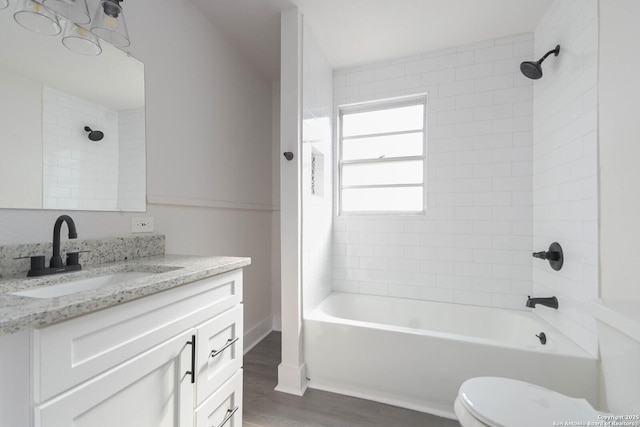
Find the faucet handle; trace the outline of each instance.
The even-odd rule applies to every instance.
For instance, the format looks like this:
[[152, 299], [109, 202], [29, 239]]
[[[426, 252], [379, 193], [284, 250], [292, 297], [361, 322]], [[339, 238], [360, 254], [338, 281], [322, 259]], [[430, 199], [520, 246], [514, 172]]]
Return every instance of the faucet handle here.
[[541, 252], [534, 252], [533, 255], [534, 258], [538, 258], [541, 259], [546, 260], [548, 255], [548, 252], [544, 251], [539, 251]]
[[79, 263], [79, 253], [77, 252], [68, 252], [66, 255], [66, 265], [78, 265]]
[[31, 262], [30, 266], [31, 270], [37, 270], [44, 269], [45, 267], [45, 256], [43, 255], [38, 255], [34, 256], [25, 256], [12, 258], [17, 260], [20, 259], [29, 259], [32, 261]]
[[552, 269], [557, 271], [561, 269], [563, 265], [564, 256], [563, 253], [562, 248], [559, 243], [553, 242], [549, 247], [548, 251], [535, 252], [532, 254], [534, 258], [536, 258], [548, 261]]
[[30, 276], [32, 272], [40, 271], [45, 269], [45, 256], [43, 255], [38, 255], [34, 256], [28, 256], [16, 257], [12, 259], [25, 259], [29, 258], [31, 261], [30, 265], [30, 269], [28, 273], [28, 276]]
[[66, 255], [66, 265], [68, 266], [79, 265], [79, 255], [82, 253], [86, 253], [91, 251], [85, 250], [83, 251], [67, 252]]

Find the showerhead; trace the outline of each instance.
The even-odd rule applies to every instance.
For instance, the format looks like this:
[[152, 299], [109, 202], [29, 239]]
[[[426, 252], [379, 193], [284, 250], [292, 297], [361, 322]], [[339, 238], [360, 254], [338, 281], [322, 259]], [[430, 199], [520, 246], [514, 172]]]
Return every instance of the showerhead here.
[[522, 62], [520, 65], [520, 69], [524, 76], [531, 79], [540, 79], [543, 74], [541, 66], [542, 62], [552, 53], [556, 56], [558, 56], [560, 49], [560, 45], [557, 45], [554, 49], [548, 52], [539, 60], [537, 62], [529, 61]]
[[100, 131], [93, 131], [90, 127], [86, 126], [84, 128], [85, 132], [89, 132], [88, 137], [90, 140], [96, 142], [102, 140], [104, 136], [104, 133]]
[[541, 78], [543, 74], [541, 66], [538, 62], [526, 61], [520, 64], [520, 69], [524, 76], [530, 79], [537, 79]]

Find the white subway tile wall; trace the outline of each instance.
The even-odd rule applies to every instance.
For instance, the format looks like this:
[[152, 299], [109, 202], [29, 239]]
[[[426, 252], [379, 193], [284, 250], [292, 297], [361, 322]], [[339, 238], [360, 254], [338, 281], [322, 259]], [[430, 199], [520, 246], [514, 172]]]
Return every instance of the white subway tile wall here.
[[[118, 163], [119, 155], [118, 132], [118, 112], [45, 86], [43, 92], [43, 208], [50, 209], [113, 210], [117, 207], [118, 189]], [[93, 142], [88, 139], [84, 126], [104, 132], [104, 138], [98, 142]]]
[[533, 179], [534, 249], [538, 251], [547, 249], [551, 242], [556, 241], [562, 245], [565, 257], [564, 267], [558, 272], [552, 270], [545, 261], [535, 260], [533, 266], [533, 293], [537, 296], [558, 296], [560, 310], [550, 310], [543, 307], [535, 312], [593, 355], [597, 355], [597, 339], [595, 321], [584, 309], [585, 302], [598, 297], [598, 276], [597, 113], [598, 25], [598, 4], [596, 0], [564, 0], [555, 2], [535, 31], [535, 59], [560, 43], [561, 49], [558, 57], [549, 57], [543, 64], [544, 77], [535, 83], [534, 102], [534, 144]]
[[428, 94], [427, 189], [427, 212], [425, 216], [383, 217], [335, 216], [333, 224], [333, 289], [338, 291], [442, 301], [525, 310], [526, 298], [532, 291], [531, 267], [532, 237], [533, 85], [519, 73], [519, 63], [534, 58], [533, 34], [524, 34], [334, 72], [334, 106], [422, 93]]

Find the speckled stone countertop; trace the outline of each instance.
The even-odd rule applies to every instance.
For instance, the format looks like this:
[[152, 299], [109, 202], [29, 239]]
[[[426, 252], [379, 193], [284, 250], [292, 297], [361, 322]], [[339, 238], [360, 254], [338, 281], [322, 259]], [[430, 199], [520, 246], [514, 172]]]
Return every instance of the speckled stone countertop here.
[[[83, 267], [82, 271], [31, 278], [17, 277], [0, 280], [0, 334], [7, 334], [31, 327], [41, 327], [156, 293], [198, 280], [241, 268], [251, 263], [251, 258], [218, 256], [212, 257], [177, 255], [162, 255], [126, 261]], [[10, 293], [71, 281], [113, 273], [130, 271], [158, 273], [150, 276], [103, 287], [52, 298], [37, 298], [14, 295]]]

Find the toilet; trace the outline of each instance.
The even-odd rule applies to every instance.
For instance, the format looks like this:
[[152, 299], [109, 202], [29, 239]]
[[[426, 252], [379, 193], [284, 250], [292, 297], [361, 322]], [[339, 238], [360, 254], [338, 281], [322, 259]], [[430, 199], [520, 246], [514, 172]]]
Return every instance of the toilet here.
[[[454, 411], [462, 427], [535, 427], [566, 425], [605, 425], [611, 414], [600, 412], [593, 408], [586, 400], [567, 396], [549, 389], [514, 379], [495, 377], [476, 377], [465, 381], [460, 387], [454, 405]], [[612, 414], [621, 415], [640, 414], [640, 363], [640, 308], [637, 303], [622, 302], [618, 303], [607, 303], [598, 301], [591, 303], [590, 310], [597, 319], [602, 371], [607, 404]], [[640, 420], [628, 420], [631, 426], [640, 426]]]
[[454, 409], [459, 422], [464, 427], [509, 427], [513, 426], [528, 427], [554, 426], [554, 422], [577, 421], [591, 422], [595, 423], [599, 420], [598, 415], [602, 415], [593, 408], [586, 400], [572, 398], [548, 389], [525, 382], [512, 379], [496, 377], [477, 377], [465, 381], [460, 388], [458, 396], [454, 404]]

